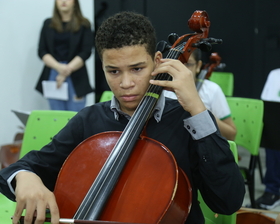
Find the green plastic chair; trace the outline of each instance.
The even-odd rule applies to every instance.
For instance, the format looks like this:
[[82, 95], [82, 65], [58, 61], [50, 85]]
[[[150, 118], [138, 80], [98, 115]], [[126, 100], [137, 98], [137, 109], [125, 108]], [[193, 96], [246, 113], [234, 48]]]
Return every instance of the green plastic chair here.
[[[202, 210], [205, 220], [205, 224], [236, 224], [236, 213], [234, 213], [231, 215], [224, 215], [218, 214], [214, 212], [207, 206], [202, 197], [199, 191], [198, 193], [198, 199], [200, 202], [200, 206]], [[236, 163], [238, 163], [238, 153], [236, 144], [234, 141], [230, 141], [228, 140], [230, 147], [231, 150], [235, 159]]]
[[77, 112], [71, 111], [49, 110], [35, 110], [31, 112], [31, 113], [28, 119], [25, 130], [20, 155], [20, 159], [28, 152], [32, 150], [38, 150], [51, 141], [54, 135], [58, 133]]
[[111, 91], [104, 91], [102, 94], [99, 102], [111, 101], [109, 100], [111, 100], [113, 96], [113, 92]]
[[[66, 124], [77, 112], [69, 111], [47, 110], [33, 110], [29, 116], [26, 126], [25, 130], [21, 149], [19, 158], [21, 158], [28, 152], [32, 150], [38, 150], [42, 148], [42, 147], [50, 142], [55, 134], [63, 128]], [[0, 194], [0, 216], [1, 224], [8, 224], [12, 223], [11, 218], [15, 210], [16, 203], [6, 198], [4, 195]]]
[[225, 96], [233, 96], [234, 84], [234, 77], [233, 73], [227, 72], [212, 72], [211, 76], [210, 76], [209, 80], [214, 82], [218, 84], [221, 88]]
[[231, 111], [231, 115], [237, 129], [237, 134], [235, 138], [235, 143], [240, 146], [247, 150], [250, 154], [250, 159], [249, 163], [247, 167], [239, 167], [242, 173], [245, 180], [245, 183], [248, 187], [249, 194], [252, 208], [256, 208], [255, 199], [255, 169], [258, 164], [259, 168], [261, 177], [262, 179], [262, 174], [259, 153], [261, 139], [263, 128], [263, 120], [264, 104], [262, 100], [256, 99], [236, 97], [227, 97], [227, 101], [229, 105]]

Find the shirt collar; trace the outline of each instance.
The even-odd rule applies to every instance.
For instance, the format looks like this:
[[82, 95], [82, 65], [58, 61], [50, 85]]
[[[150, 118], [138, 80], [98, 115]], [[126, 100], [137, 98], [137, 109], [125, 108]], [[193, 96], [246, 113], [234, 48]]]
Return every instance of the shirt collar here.
[[[154, 117], [157, 122], [160, 122], [164, 108], [165, 104], [165, 99], [164, 94], [161, 94], [154, 109]], [[118, 100], [114, 96], [111, 101], [110, 109], [114, 114], [115, 119], [118, 120], [119, 120], [119, 115], [123, 115], [124, 116], [129, 120], [131, 117], [131, 116], [127, 114], [120, 110], [120, 108]]]

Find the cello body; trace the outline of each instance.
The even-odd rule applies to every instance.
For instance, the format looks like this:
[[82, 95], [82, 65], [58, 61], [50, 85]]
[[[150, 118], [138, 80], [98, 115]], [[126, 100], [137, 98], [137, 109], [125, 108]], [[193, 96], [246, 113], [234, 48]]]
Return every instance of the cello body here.
[[[184, 223], [191, 207], [191, 201], [192, 194], [190, 184], [187, 177], [177, 166], [174, 158], [170, 151], [162, 144], [152, 139], [141, 136], [137, 142], [135, 147], [120, 177], [98, 220], [132, 223]], [[93, 136], [87, 139], [75, 148], [66, 160], [58, 177], [54, 192], [60, 211], [60, 216], [66, 218], [72, 218], [99, 172], [120, 136], [122, 132], [105, 132]]]
[[253, 212], [243, 212], [245, 213], [241, 213], [237, 214], [237, 217], [236, 224], [275, 224], [275, 219], [272, 218], [268, 216], [261, 214]]

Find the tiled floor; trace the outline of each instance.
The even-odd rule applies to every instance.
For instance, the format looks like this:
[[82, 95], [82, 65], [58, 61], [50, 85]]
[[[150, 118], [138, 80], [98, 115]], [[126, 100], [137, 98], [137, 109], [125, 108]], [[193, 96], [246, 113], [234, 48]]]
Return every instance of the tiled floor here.
[[[255, 171], [255, 195], [256, 199], [263, 194], [265, 187], [261, 182], [259, 173], [259, 169], [257, 168]], [[239, 147], [238, 149], [239, 155], [241, 158], [240, 162], [239, 160], [239, 165], [241, 166], [244, 164], [249, 164], [249, 160], [250, 156], [248, 152], [244, 149]], [[263, 173], [263, 176], [265, 173], [265, 152], [264, 148], [260, 148], [260, 155]], [[246, 185], [246, 192], [243, 204], [243, 206], [250, 204], [249, 194], [248, 193], [248, 189]], [[262, 213], [275, 219], [277, 215], [276, 214], [268, 213]], [[272, 211], [276, 211], [280, 213], [280, 206], [277, 207], [272, 210]]]

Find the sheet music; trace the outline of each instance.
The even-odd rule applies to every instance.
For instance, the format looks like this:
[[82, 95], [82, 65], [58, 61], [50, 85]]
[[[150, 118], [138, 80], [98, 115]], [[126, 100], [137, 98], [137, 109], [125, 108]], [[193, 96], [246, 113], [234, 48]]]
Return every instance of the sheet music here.
[[68, 84], [69, 83], [65, 82], [60, 86], [60, 88], [57, 88], [57, 84], [56, 81], [42, 81], [43, 89], [43, 94], [45, 98], [61, 100], [68, 100]]

